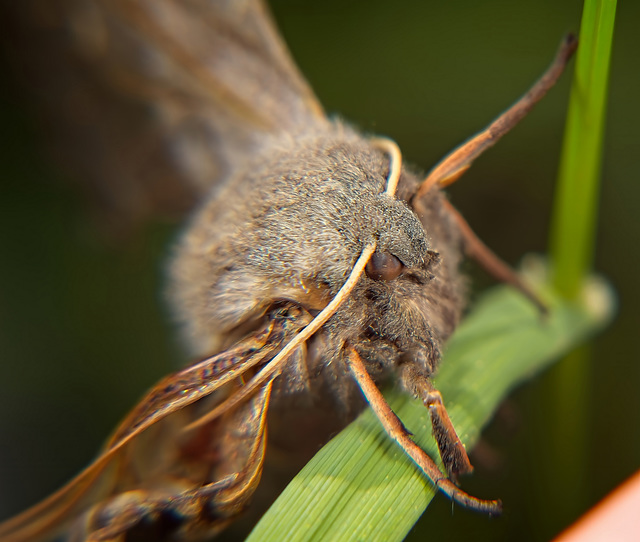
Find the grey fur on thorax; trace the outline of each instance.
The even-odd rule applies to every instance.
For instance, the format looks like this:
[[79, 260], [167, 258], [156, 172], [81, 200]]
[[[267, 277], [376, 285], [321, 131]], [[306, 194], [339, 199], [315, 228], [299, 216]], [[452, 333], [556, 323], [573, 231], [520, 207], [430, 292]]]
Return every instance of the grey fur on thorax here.
[[188, 226], [178, 246], [172, 267], [172, 300], [190, 348], [200, 355], [207, 355], [229, 346], [228, 335], [237, 327], [261, 314], [276, 299], [289, 298], [302, 303], [304, 288], [314, 288], [334, 296], [345, 281], [365, 245], [377, 240], [378, 250], [393, 253], [408, 269], [403, 276], [391, 282], [374, 281], [364, 275], [348, 300], [310, 343], [306, 363], [299, 357], [293, 357], [276, 383], [275, 396], [309, 391], [315, 396], [333, 396], [348, 409], [355, 387], [342, 358], [346, 342], [360, 350], [374, 379], [386, 377], [400, 361], [415, 362], [426, 375], [431, 374], [439, 361], [441, 345], [455, 327], [463, 307], [462, 282], [457, 270], [460, 258], [459, 232], [442, 209], [440, 192], [434, 189], [424, 201], [424, 216], [418, 218], [402, 199], [412, 195], [419, 178], [404, 167], [396, 200], [385, 194], [390, 158], [342, 123], [333, 123], [301, 137], [284, 136], [270, 140], [203, 207]]

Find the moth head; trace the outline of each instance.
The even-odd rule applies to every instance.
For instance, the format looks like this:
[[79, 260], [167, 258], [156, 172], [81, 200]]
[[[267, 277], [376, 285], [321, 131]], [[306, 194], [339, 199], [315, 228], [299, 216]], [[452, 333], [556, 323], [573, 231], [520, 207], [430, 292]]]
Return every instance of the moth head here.
[[389, 171], [385, 191], [379, 195], [375, 205], [383, 218], [381, 223], [377, 241], [377, 249], [372, 255], [365, 268], [366, 275], [373, 280], [388, 282], [395, 280], [403, 273], [406, 268], [421, 267], [424, 263], [429, 250], [429, 246], [423, 226], [410, 208], [405, 203], [395, 199], [395, 195], [402, 171], [402, 156], [397, 144], [391, 140], [384, 138], [373, 138], [372, 144], [387, 153], [389, 157]]

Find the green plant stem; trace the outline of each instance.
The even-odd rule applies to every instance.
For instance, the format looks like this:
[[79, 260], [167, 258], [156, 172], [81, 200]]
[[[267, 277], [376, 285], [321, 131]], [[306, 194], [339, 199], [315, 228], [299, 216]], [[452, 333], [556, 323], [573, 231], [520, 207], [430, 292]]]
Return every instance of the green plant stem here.
[[[584, 281], [592, 269], [596, 242], [596, 229], [609, 70], [616, 6], [616, 0], [585, 0], [579, 38], [579, 45], [563, 145], [551, 231], [552, 283], [559, 295], [568, 300], [576, 300], [583, 290]], [[542, 411], [537, 425], [546, 427], [550, 445], [542, 461], [546, 466], [543, 477], [537, 485], [536, 500], [549, 512], [538, 527], [544, 537], [564, 526], [568, 517], [576, 517], [589, 501], [585, 490], [589, 461], [589, 413], [592, 389], [591, 353], [587, 346], [570, 355], [552, 372], [550, 384], [550, 401]]]
[[572, 87], [551, 230], [551, 256], [553, 264], [553, 284], [561, 295], [568, 299], [575, 299], [579, 294], [584, 279], [590, 271], [594, 254], [602, 147], [609, 70], [616, 5], [616, 0], [585, 0], [573, 83]]

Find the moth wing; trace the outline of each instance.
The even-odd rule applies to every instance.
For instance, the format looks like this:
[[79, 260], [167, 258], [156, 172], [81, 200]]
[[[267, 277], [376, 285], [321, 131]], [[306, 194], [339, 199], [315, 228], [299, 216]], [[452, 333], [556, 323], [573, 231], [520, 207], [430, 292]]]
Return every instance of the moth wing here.
[[[33, 542], [51, 539], [68, 527], [72, 522], [108, 498], [129, 490], [137, 490], [147, 478], [159, 483], [179, 476], [202, 484], [205, 475], [210, 474], [212, 466], [210, 446], [220, 441], [231, 447], [224, 427], [225, 423], [232, 423], [236, 433], [242, 419], [256, 418], [246, 425], [244, 440], [256, 444], [246, 449], [255, 449], [247, 458], [249, 469], [260, 468], [263, 451], [264, 420], [271, 388], [270, 383], [258, 389], [255, 396], [229, 410], [223, 412], [220, 418], [212, 420], [198, 431], [191, 433], [182, 431], [187, 425], [226, 400], [236, 390], [238, 377], [257, 363], [280, 348], [291, 332], [287, 330], [281, 336], [276, 324], [277, 339], [273, 339], [273, 324], [269, 324], [227, 351], [177, 372], [163, 379], [151, 389], [119, 426], [101, 454], [83, 471], [65, 486], [43, 501], [19, 515], [0, 524], [0, 539], [4, 542]], [[181, 461], [186, 450], [190, 455], [190, 461]], [[202, 399], [206, 400], [200, 405], [195, 405]]]
[[263, 135], [325, 121], [324, 113], [309, 86], [298, 71], [276, 29], [264, 3], [259, 0], [74, 0], [35, 0], [2, 6], [3, 35], [17, 70], [39, 101], [41, 115], [58, 155], [79, 180], [89, 183], [103, 208], [113, 211], [121, 219], [141, 217], [155, 210], [172, 213], [185, 211], [197, 197], [215, 185], [254, 148]]

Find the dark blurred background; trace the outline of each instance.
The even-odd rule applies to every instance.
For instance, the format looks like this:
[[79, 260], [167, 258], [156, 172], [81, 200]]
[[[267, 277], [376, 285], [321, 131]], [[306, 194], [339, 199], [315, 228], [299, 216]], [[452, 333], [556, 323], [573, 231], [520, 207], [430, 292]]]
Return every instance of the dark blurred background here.
[[[162, 302], [163, 264], [176, 229], [168, 223], [153, 223], [123, 240], [108, 235], [88, 210], [84, 200], [41, 149], [37, 122], [8, 69], [3, 69], [0, 120], [0, 516], [6, 517], [27, 507], [59, 487], [89, 462], [110, 430], [151, 384], [184, 361]], [[640, 224], [637, 215], [640, 136], [640, 72], [638, 68], [640, 4], [627, 2], [619, 5], [612, 63], [596, 266], [615, 286], [621, 303], [614, 325], [591, 343], [590, 362], [584, 368], [588, 385], [586, 407], [573, 414], [588, 429], [574, 462], [583, 466], [576, 475], [554, 470], [560, 458], [576, 453], [576, 444], [568, 442], [570, 452], [549, 441], [554, 406], [548, 404], [554, 369], [531, 380], [508, 399], [487, 431], [475, 457], [476, 473], [463, 484], [474, 495], [503, 498], [506, 512], [502, 519], [490, 519], [455, 509], [441, 496], [429, 509], [409, 539], [548, 540], [640, 467], [640, 374], [637, 306], [640, 301], [637, 279]], [[347, 118], [365, 131], [388, 135], [398, 142], [406, 159], [426, 169], [455, 146], [482, 128], [526, 90], [550, 61], [563, 34], [580, 29], [581, 1], [537, 1], [361, 2], [277, 0], [272, 7], [295, 58], [328, 111]], [[487, 244], [515, 266], [526, 252], [545, 253], [570, 81], [568, 75], [518, 128], [482, 158], [450, 193], [452, 200]], [[479, 290], [492, 283], [480, 271], [468, 266]]]

